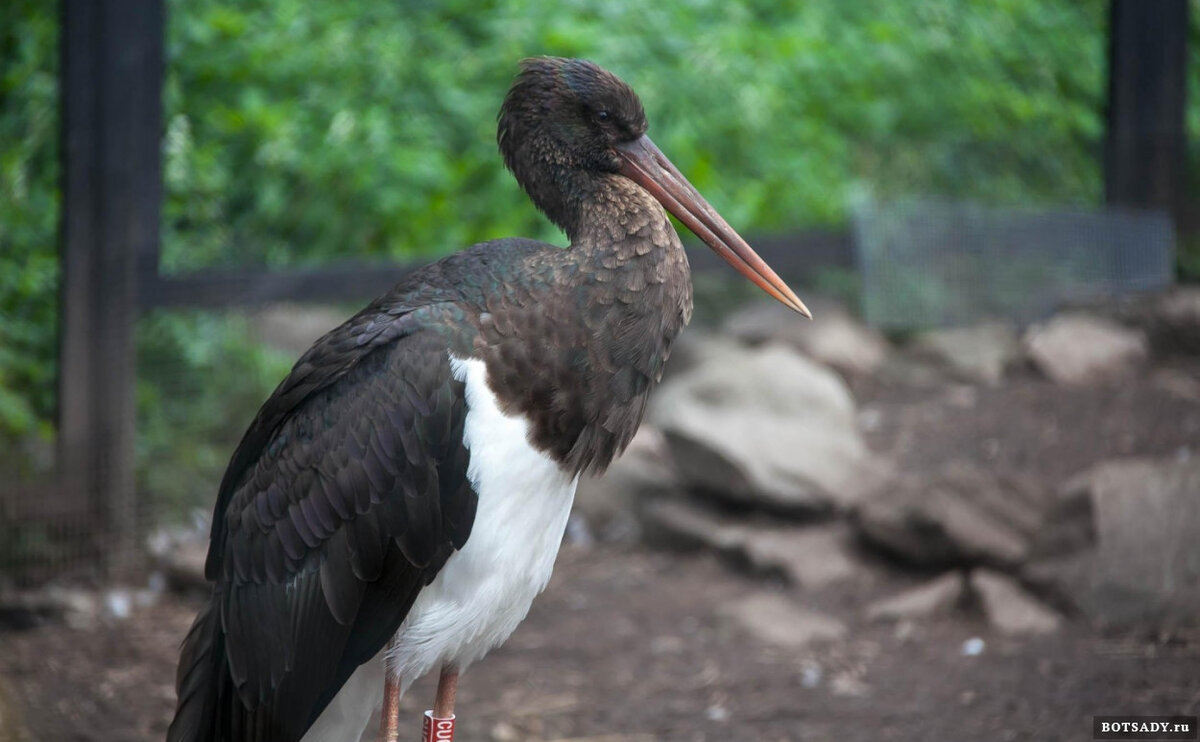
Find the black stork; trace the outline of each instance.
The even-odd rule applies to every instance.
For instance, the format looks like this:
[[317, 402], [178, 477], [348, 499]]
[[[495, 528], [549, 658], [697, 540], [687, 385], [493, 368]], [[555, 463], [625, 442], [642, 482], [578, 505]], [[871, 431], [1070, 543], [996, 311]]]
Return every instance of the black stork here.
[[[437, 700], [425, 719], [451, 720], [458, 673], [509, 637], [549, 579], [581, 472], [602, 472], [632, 439], [676, 335], [691, 317], [692, 293], [688, 261], [664, 207], [742, 274], [789, 307], [808, 317], [806, 306], [717, 213], [650, 141], [642, 105], [629, 85], [589, 61], [541, 57], [524, 62], [499, 111], [498, 142], [505, 164], [537, 207], [570, 237], [569, 249], [518, 238], [482, 243], [419, 270], [315, 343], [263, 405], [233, 455], [219, 488], [205, 572], [215, 589], [183, 643], [177, 679], [178, 703], [168, 742], [357, 741], [383, 699], [382, 737], [395, 740], [398, 697], [417, 678], [440, 667]], [[427, 738], [447, 739], [453, 722], [439, 721]]]

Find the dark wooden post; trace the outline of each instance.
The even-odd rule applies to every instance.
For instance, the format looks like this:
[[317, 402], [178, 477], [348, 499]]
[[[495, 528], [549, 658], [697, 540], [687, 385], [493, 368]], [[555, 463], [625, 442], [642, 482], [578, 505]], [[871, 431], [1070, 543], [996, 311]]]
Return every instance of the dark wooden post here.
[[1165, 209], [1178, 216], [1183, 205], [1186, 161], [1185, 110], [1189, 0], [1112, 0], [1110, 7], [1109, 76], [1105, 180], [1107, 202], [1112, 205]]
[[160, 146], [162, 125], [161, 94], [164, 65], [164, 8], [162, 0], [61, 0], [61, 86], [62, 218], [60, 231], [61, 283], [59, 398], [59, 471], [63, 474], [64, 495], [85, 501], [110, 557], [107, 564], [115, 575], [126, 573], [137, 562], [137, 505], [133, 472], [135, 362], [133, 336], [137, 309], [136, 270], [139, 255], [156, 254], [160, 227], [161, 177]]

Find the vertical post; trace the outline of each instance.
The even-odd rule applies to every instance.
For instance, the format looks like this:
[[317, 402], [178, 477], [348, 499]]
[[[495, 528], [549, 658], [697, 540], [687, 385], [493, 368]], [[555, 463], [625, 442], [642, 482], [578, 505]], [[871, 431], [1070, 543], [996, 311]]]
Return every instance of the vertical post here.
[[1105, 160], [1106, 199], [1109, 204], [1145, 208], [1163, 208], [1178, 217], [1184, 200], [1186, 155], [1185, 110], [1189, 0], [1112, 0], [1110, 7], [1109, 54], [1109, 90]]
[[137, 304], [135, 279], [138, 256], [157, 251], [161, 202], [161, 94], [164, 64], [164, 0], [61, 0], [61, 91], [62, 215], [60, 234], [59, 470], [63, 475], [64, 491], [84, 502], [108, 549], [107, 565], [114, 576], [126, 575], [137, 563], [137, 510], [133, 471], [135, 419], [134, 392], [135, 368], [133, 335]]

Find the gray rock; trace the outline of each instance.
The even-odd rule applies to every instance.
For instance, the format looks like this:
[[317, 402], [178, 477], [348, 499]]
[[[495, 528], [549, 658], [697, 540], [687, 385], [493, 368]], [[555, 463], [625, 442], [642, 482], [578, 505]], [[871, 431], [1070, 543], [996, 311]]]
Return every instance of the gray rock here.
[[740, 503], [789, 512], [810, 513], [844, 509], [861, 499], [886, 479], [886, 469], [873, 461], [856, 427], [854, 402], [843, 381], [833, 372], [784, 346], [770, 345], [711, 360], [664, 383], [651, 401], [649, 417], [666, 434], [681, 480], [687, 486]]
[[852, 579], [859, 581], [869, 578], [867, 567], [853, 555], [850, 532], [841, 524], [805, 527], [780, 527], [750, 531], [740, 548], [749, 564], [758, 571], [780, 574], [790, 583], [806, 589], [815, 589]]
[[179, 592], [196, 591], [208, 592], [212, 587], [203, 574], [209, 545], [207, 519], [188, 527], [168, 526], [156, 528], [146, 537], [146, 546], [155, 566], [165, 578], [169, 587]]
[[1060, 384], [1081, 385], [1126, 374], [1145, 362], [1148, 356], [1148, 343], [1144, 332], [1126, 328], [1111, 321], [1090, 315], [1073, 313], [1060, 315], [1043, 324], [1031, 327], [1022, 338], [1026, 353], [1032, 363], [1050, 379]]
[[740, 566], [745, 566], [756, 572], [780, 576], [789, 583], [809, 590], [852, 579], [863, 581], [871, 577], [868, 567], [855, 556], [851, 536], [847, 528], [841, 523], [814, 525], [768, 525], [736, 519], [687, 500], [660, 498], [649, 503], [643, 510], [646, 536], [652, 544], [677, 548], [700, 548], [716, 552]]
[[720, 363], [725, 359], [745, 351], [745, 345], [729, 335], [699, 328], [690, 328], [683, 332], [672, 346], [670, 356], [665, 365], [663, 382], [672, 379], [700, 366], [715, 362]]
[[885, 385], [927, 390], [941, 389], [953, 381], [944, 365], [919, 353], [896, 352], [889, 355], [887, 359], [874, 377]]
[[897, 594], [874, 602], [867, 607], [866, 612], [867, 618], [874, 621], [887, 620], [909, 620], [926, 618], [950, 613], [963, 602], [965, 583], [962, 572], [952, 571], [930, 581]]
[[866, 542], [908, 563], [924, 567], [951, 567], [964, 564], [1017, 565], [1029, 554], [1035, 533], [1040, 529], [1044, 516], [1044, 510], [1031, 486], [1018, 478], [997, 476], [963, 462], [952, 462], [931, 476], [909, 476], [898, 479], [895, 486], [879, 491], [859, 505], [852, 520]]
[[661, 432], [650, 425], [643, 425], [639, 430], [622, 456], [616, 460], [601, 477], [585, 476], [579, 480], [573, 509], [574, 515], [583, 517], [589, 532], [606, 542], [632, 542], [639, 538], [641, 529], [637, 511], [640, 502], [645, 498], [677, 488], [677, 478], [666, 441]]
[[1163, 593], [1200, 588], [1200, 498], [1200, 459], [1183, 461], [1132, 460], [1103, 464], [1089, 474], [1091, 496], [1096, 517], [1096, 534], [1106, 575], [1115, 581]]
[[1016, 331], [1009, 323], [991, 322], [969, 327], [931, 330], [921, 334], [914, 342], [914, 348], [945, 363], [956, 375], [969, 380], [994, 385], [1001, 381], [1005, 368], [1020, 357], [1020, 346]]
[[20, 629], [26, 629], [49, 623], [62, 622], [74, 628], [89, 629], [96, 621], [99, 611], [98, 603], [94, 593], [83, 589], [54, 586], [44, 588], [7, 592], [0, 596], [0, 628], [6, 627]]
[[1200, 287], [1192, 286], [1180, 286], [1157, 298], [1153, 306], [1148, 329], [1156, 349], [1165, 353], [1181, 353], [1200, 354]]
[[847, 374], [870, 374], [877, 370], [886, 358], [888, 351], [887, 341], [878, 333], [862, 324], [839, 305], [829, 302], [816, 303], [812, 308], [817, 319], [812, 322], [800, 321], [796, 314], [776, 302], [752, 304], [732, 315], [725, 322], [725, 331], [734, 337], [751, 344], [780, 342], [795, 348], [815, 360]]
[[739, 600], [723, 607], [720, 612], [726, 619], [757, 639], [767, 644], [790, 649], [802, 648], [815, 643], [834, 641], [843, 638], [846, 633], [846, 626], [834, 617], [802, 607], [783, 595], [768, 593], [763, 593]]
[[190, 541], [182, 541], [160, 560], [160, 565], [170, 587], [178, 592], [197, 591], [209, 591], [211, 587], [204, 574], [204, 568], [208, 550], [208, 544], [204, 542]]
[[1131, 294], [1114, 299], [1110, 298], [1080, 304], [1079, 310], [1109, 318], [1125, 326], [1139, 328], [1145, 332], [1155, 353], [1166, 355], [1181, 354], [1200, 354], [1200, 285], [1177, 285], [1164, 292]]
[[1077, 551], [1062, 549], [1058, 559], [1037, 566], [1034, 575], [1047, 581], [1073, 604], [1100, 623], [1124, 623], [1173, 617], [1193, 617], [1200, 608], [1200, 481], [1200, 458], [1181, 460], [1124, 459], [1102, 463], [1072, 478], [1064, 486], [1064, 501], [1075, 503], [1076, 511], [1092, 515], [1092, 538], [1076, 542]]
[[1061, 486], [1054, 501], [1049, 506], [1043, 527], [1035, 534], [1031, 558], [1038, 561], [1074, 554], [1093, 547], [1096, 541], [1094, 508], [1090, 492], [1090, 481], [1087, 476], [1076, 476]]
[[1200, 378], [1179, 369], [1167, 368], [1160, 368], [1151, 373], [1150, 384], [1156, 388], [1186, 402], [1195, 403], [1200, 403]]
[[643, 523], [643, 536], [651, 545], [669, 548], [686, 549], [707, 549], [730, 556], [737, 555], [746, 538], [746, 525], [689, 500], [671, 497], [663, 497], [650, 500], [640, 509]]
[[1061, 615], [1031, 596], [1013, 579], [1003, 574], [985, 569], [975, 569], [970, 575], [969, 584], [990, 624], [1000, 632], [1011, 635], [1035, 635], [1052, 633], [1058, 629], [1061, 623]]

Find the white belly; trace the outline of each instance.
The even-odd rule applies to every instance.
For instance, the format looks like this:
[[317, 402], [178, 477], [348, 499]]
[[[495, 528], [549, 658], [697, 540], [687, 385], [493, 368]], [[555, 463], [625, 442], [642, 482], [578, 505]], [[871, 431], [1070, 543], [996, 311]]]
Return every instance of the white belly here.
[[[464, 669], [510, 636], [549, 580], [571, 507], [578, 477], [566, 474], [549, 456], [530, 446], [526, 419], [504, 415], [487, 385], [485, 364], [481, 361], [452, 359], [453, 374], [466, 385], [467, 414], [464, 437], [470, 456], [468, 476], [479, 498], [472, 532], [463, 549], [453, 554], [433, 582], [422, 590], [398, 633], [387, 664], [405, 689], [418, 678], [449, 660]], [[356, 739], [382, 701], [382, 674], [377, 660], [360, 667], [304, 738], [304, 742]]]

